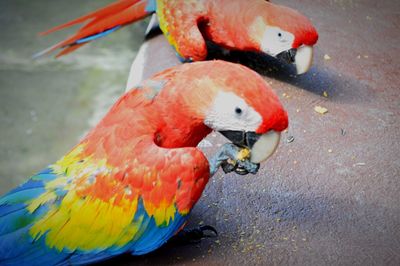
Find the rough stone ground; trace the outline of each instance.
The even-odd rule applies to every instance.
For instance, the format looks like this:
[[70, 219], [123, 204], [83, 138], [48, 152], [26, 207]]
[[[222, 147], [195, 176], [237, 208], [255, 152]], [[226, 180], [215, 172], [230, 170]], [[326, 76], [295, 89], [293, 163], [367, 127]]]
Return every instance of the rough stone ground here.
[[[285, 66], [276, 61], [249, 54], [233, 53], [227, 59], [241, 62], [261, 72], [280, 96], [290, 115], [290, 128], [284, 135], [278, 152], [264, 165], [256, 176], [224, 175], [220, 172], [213, 178], [193, 213], [189, 227], [204, 223], [214, 225], [221, 235], [216, 239], [207, 239], [198, 244], [180, 247], [168, 245], [149, 255], [138, 257], [125, 256], [112, 260], [104, 265], [391, 265], [400, 265], [400, 143], [399, 44], [400, 6], [399, 1], [303, 0], [294, 2], [284, 0], [276, 2], [296, 8], [311, 18], [321, 34], [315, 54], [315, 63], [310, 72], [302, 76], [295, 76], [293, 68]], [[22, 1], [0, 0], [0, 29], [5, 33], [0, 40], [0, 140], [0, 192], [5, 192], [25, 177], [53, 161], [69, 149], [106, 107], [122, 92], [130, 62], [133, 58], [132, 43], [140, 33], [132, 35], [126, 30], [60, 61], [49, 58], [36, 62], [29, 61], [29, 55], [47, 45], [50, 39], [56, 40], [55, 35], [45, 40], [36, 38], [34, 33], [82, 13], [107, 1], [68, 1]], [[149, 42], [149, 63], [144, 73], [148, 75], [166, 66], [177, 64], [173, 54], [160, 35]], [[203, 148], [209, 156], [226, 140], [215, 134], [211, 134]], [[316, 113], [313, 108], [318, 105], [327, 108], [329, 113], [323, 115]], [[59, 9], [64, 12], [59, 18], [50, 14]], [[48, 12], [38, 12], [44, 6]], [[294, 142], [287, 141], [293, 135]]]

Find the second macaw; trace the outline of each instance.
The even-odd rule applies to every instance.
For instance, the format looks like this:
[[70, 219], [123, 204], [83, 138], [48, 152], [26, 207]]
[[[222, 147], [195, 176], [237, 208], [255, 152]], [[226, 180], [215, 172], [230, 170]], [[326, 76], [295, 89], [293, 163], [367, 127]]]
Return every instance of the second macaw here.
[[[278, 145], [280, 132], [288, 127], [288, 117], [278, 98], [267, 84], [257, 73], [243, 66], [221, 61], [209, 61], [183, 65], [163, 71], [122, 96], [93, 130], [77, 145], [57, 162], [32, 177], [25, 183], [0, 198], [0, 265], [76, 265], [97, 262], [124, 253], [139, 255], [155, 250], [182, 229], [193, 207], [200, 197], [209, 179], [220, 166], [227, 166], [224, 170], [242, 173], [258, 171], [258, 163], [270, 156]], [[210, 160], [195, 146], [213, 130], [220, 131], [235, 144], [228, 143]], [[230, 167], [232, 159], [236, 167]]]
[[161, 29], [181, 60], [186, 61], [198, 61], [205, 60], [207, 56], [206, 39], [228, 50], [236, 50], [262, 52], [271, 56], [280, 58], [296, 65], [298, 75], [304, 73], [311, 67], [313, 55], [313, 47], [318, 39], [318, 34], [311, 21], [298, 12], [290, 8], [274, 4], [264, 0], [127, 0], [121, 0], [108, 6], [67, 23], [54, 28], [44, 33], [45, 34], [59, 30], [77, 24], [87, 22], [77, 33], [39, 54], [50, 52], [59, 48], [63, 49], [58, 55], [63, 55], [71, 52], [91, 41], [103, 37], [120, 28], [145, 17], [153, 13], [157, 14]]

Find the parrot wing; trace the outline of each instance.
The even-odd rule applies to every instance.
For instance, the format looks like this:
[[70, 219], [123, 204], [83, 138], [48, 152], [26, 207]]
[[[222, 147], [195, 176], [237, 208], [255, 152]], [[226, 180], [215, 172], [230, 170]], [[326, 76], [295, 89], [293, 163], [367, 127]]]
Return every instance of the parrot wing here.
[[69, 53], [77, 49], [88, 42], [104, 37], [113, 32], [126, 25], [137, 21], [155, 12], [155, 0], [120, 0], [116, 2], [98, 10], [66, 23], [53, 28], [40, 34], [44, 35], [88, 21], [88, 23], [80, 28], [77, 33], [66, 39], [34, 55], [35, 58], [49, 53], [59, 48], [63, 49], [57, 56], [61, 56]]
[[[59, 254], [54, 255], [46, 247], [43, 242], [34, 244], [29, 232], [30, 226], [49, 209], [49, 204], [39, 206], [33, 213], [28, 210], [28, 204], [38, 198], [46, 192], [45, 183], [56, 178], [51, 169], [47, 169], [30, 178], [25, 184], [11, 191], [0, 199], [0, 265], [15, 265], [17, 260], [19, 265], [27, 265], [40, 258], [41, 263], [50, 264], [55, 264], [63, 260], [68, 254], [62, 256]], [[62, 199], [62, 192], [58, 197], [54, 199], [54, 204], [58, 205], [61, 197]]]
[[24, 184], [0, 198], [0, 265], [65, 265], [90, 263], [128, 252], [136, 255], [148, 253], [162, 245], [182, 227], [192, 206], [199, 198], [209, 176], [208, 162], [200, 151], [194, 148], [164, 149], [142, 140], [138, 148], [142, 156], [138, 156], [134, 165], [121, 171], [109, 168], [106, 162], [84, 157], [82, 143], [55, 164], [32, 177]]

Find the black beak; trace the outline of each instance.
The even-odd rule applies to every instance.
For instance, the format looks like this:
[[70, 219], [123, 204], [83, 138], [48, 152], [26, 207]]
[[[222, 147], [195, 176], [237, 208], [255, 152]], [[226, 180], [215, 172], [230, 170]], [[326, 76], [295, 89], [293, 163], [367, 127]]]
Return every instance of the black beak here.
[[251, 149], [253, 146], [257, 141], [261, 135], [257, 134], [254, 132], [234, 131], [220, 131], [220, 133], [226, 137], [228, 139], [235, 145], [247, 147]]
[[295, 58], [297, 50], [293, 48], [286, 51], [284, 51], [278, 54], [276, 57], [277, 58], [284, 61], [288, 63], [293, 63], [295, 62]]

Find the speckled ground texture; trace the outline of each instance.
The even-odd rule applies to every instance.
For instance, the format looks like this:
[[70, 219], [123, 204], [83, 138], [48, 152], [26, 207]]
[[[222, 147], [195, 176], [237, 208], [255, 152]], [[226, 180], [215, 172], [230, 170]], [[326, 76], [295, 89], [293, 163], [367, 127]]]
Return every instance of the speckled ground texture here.
[[[399, 63], [400, 59], [400, 1], [305, 0], [293, 1], [274, 1], [295, 8], [312, 19], [321, 36], [315, 52], [315, 62], [310, 72], [302, 76], [295, 76], [294, 68], [283, 65], [277, 61], [252, 54], [232, 53], [225, 58], [243, 63], [262, 73], [280, 97], [290, 115], [290, 128], [283, 136], [278, 152], [263, 165], [257, 175], [241, 176], [219, 172], [211, 181], [192, 214], [189, 226], [208, 224], [215, 226], [220, 234], [218, 238], [206, 239], [198, 244], [182, 246], [167, 245], [155, 252], [141, 257], [122, 256], [103, 265], [372, 265], [400, 265], [400, 87]], [[59, 35], [40, 39], [35, 36], [37, 32], [111, 1], [44, 1], [0, 0], [0, 28], [3, 34], [0, 40], [0, 192], [4, 193], [27, 176], [55, 160], [68, 150], [101, 115], [123, 90], [129, 67], [143, 35], [143, 25], [131, 27], [59, 61], [49, 57], [33, 63], [28, 56], [64, 35]], [[177, 63], [172, 51], [161, 35], [149, 40], [149, 58], [144, 72], [146, 76]], [[225, 140], [217, 134], [211, 134], [202, 145], [207, 155], [213, 154]], [[314, 111], [315, 105], [328, 108], [328, 113], [322, 115]]]

